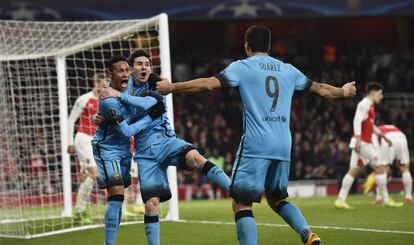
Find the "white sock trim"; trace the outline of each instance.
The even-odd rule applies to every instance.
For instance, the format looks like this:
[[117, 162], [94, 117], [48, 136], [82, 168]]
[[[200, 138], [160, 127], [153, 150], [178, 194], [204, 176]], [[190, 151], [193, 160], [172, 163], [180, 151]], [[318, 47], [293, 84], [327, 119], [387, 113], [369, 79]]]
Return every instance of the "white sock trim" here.
[[389, 200], [387, 185], [387, 176], [384, 172], [383, 174], [377, 174], [375, 177], [376, 182], [380, 195], [382, 198], [384, 202], [388, 202]]
[[86, 205], [89, 200], [90, 195], [94, 186], [95, 182], [93, 178], [89, 176], [86, 177], [86, 178], [81, 184], [78, 191], [75, 209], [78, 211], [83, 211], [86, 207]]
[[409, 171], [402, 173], [402, 180], [404, 187], [405, 198], [412, 199], [412, 177], [410, 172]]

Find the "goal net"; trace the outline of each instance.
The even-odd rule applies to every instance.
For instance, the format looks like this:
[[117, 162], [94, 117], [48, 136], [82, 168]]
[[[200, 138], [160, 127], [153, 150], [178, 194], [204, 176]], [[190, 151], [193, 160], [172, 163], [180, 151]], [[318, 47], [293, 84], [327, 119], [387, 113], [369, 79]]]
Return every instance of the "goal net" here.
[[[80, 169], [78, 157], [67, 153], [69, 140], [68, 131], [68, 115], [78, 97], [93, 90], [93, 77], [98, 74], [104, 74], [106, 62], [112, 55], [121, 54], [127, 57], [133, 49], [142, 48], [150, 50], [154, 71], [164, 77], [170, 78], [170, 64], [168, 24], [167, 15], [162, 14], [149, 19], [117, 21], [69, 22], [0, 21], [0, 88], [0, 185], [0, 237], [29, 238], [89, 228], [102, 227], [106, 203], [106, 193], [94, 186], [86, 206], [94, 224], [84, 226], [73, 220], [73, 207], [77, 197], [77, 190], [84, 177]], [[172, 166], [168, 170], [173, 199], [164, 207], [165, 219], [178, 220], [176, 170]], [[135, 181], [129, 190], [127, 211], [131, 209], [139, 189]], [[123, 222], [139, 222], [143, 219], [142, 215], [137, 214], [123, 217]], [[172, 124], [172, 96], [167, 98], [169, 116]]]

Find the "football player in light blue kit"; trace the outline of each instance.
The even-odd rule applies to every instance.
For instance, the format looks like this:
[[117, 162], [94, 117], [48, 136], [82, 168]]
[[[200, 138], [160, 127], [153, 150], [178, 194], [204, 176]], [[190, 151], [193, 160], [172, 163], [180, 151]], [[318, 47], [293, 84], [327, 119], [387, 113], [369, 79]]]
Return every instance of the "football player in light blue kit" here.
[[[92, 144], [94, 156], [99, 172], [98, 184], [101, 189], [105, 188], [108, 192], [108, 203], [105, 215], [105, 245], [114, 245], [122, 213], [122, 205], [124, 198], [124, 189], [130, 185], [131, 181], [131, 177], [130, 173], [131, 167], [131, 159], [130, 138], [146, 127], [151, 123], [152, 119], [149, 115], [142, 117], [138, 122], [131, 121], [129, 108], [121, 104], [119, 100], [115, 98], [108, 98], [99, 102], [99, 109], [100, 115], [104, 117], [106, 124], [100, 126], [93, 137]], [[128, 80], [131, 70], [128, 64], [128, 60], [122, 56], [114, 56], [109, 60], [108, 76], [111, 80], [111, 87], [123, 93], [126, 93]], [[136, 106], [140, 105], [140, 110], [147, 110], [156, 104], [157, 100], [152, 97], [149, 96], [136, 98]]]
[[157, 83], [156, 87], [163, 94], [174, 93], [190, 93], [220, 89], [234, 88], [238, 90], [244, 109], [243, 127], [244, 131], [233, 168], [230, 194], [233, 199], [233, 207], [239, 243], [243, 245], [257, 244], [257, 229], [252, 210], [252, 203], [261, 201], [262, 194], [264, 191], [269, 206], [287, 222], [300, 236], [304, 243], [314, 245], [321, 244], [320, 238], [312, 232], [300, 211], [295, 205], [286, 201], [288, 196], [287, 189], [291, 155], [290, 113], [292, 97], [295, 92], [303, 93], [310, 91], [326, 98], [338, 98], [352, 96], [356, 93], [355, 82], [345, 84], [341, 89], [330, 85], [313, 82], [292, 65], [280, 61], [269, 56], [270, 40], [271, 34], [269, 29], [263, 26], [252, 26], [245, 33], [245, 48], [248, 58], [231, 63], [227, 68], [214, 77], [197, 79], [180, 83], [170, 83], [167, 79]]
[[[152, 116], [153, 114], [164, 113], [161, 117], [153, 120], [147, 128], [135, 135], [135, 150], [134, 159], [138, 166], [138, 170], [140, 181], [141, 194], [145, 205], [145, 214], [144, 218], [146, 235], [149, 245], [160, 245], [159, 229], [159, 204], [172, 198], [167, 177], [167, 166], [172, 165], [186, 169], [197, 169], [204, 173], [208, 178], [227, 190], [230, 185], [230, 179], [220, 168], [203, 157], [193, 145], [176, 137], [174, 130], [171, 127], [166, 114], [164, 97], [159, 97], [156, 105], [147, 112], [137, 109], [132, 112], [132, 117], [140, 118], [144, 115], [148, 114]], [[132, 75], [129, 82], [128, 92], [122, 94], [115, 90], [108, 88], [100, 93], [100, 98], [113, 97], [119, 97], [121, 101], [134, 107], [134, 98], [138, 98], [143, 95], [154, 93], [156, 82], [160, 80], [156, 75], [152, 73], [152, 69], [149, 54], [143, 50], [136, 50], [129, 56], [129, 62], [133, 69]]]

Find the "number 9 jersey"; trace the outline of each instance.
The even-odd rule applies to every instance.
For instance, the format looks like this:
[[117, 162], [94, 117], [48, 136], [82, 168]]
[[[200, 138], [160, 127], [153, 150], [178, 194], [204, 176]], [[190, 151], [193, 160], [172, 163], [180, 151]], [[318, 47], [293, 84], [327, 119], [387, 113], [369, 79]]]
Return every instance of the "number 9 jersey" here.
[[272, 159], [286, 161], [290, 161], [291, 149], [290, 117], [292, 97], [295, 92], [305, 93], [310, 89], [312, 82], [300, 71], [290, 64], [284, 63], [269, 56], [256, 55], [245, 59], [236, 61], [232, 63], [225, 69], [216, 76], [220, 81], [224, 89], [232, 88], [236, 88], [241, 98], [244, 110], [243, 113], [243, 134], [238, 151], [237, 156], [242, 157], [248, 157]]

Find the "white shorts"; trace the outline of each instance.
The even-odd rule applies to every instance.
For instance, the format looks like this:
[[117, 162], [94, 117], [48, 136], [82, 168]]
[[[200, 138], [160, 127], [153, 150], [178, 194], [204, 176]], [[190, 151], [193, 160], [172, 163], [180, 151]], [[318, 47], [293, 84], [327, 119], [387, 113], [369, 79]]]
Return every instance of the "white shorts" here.
[[391, 164], [396, 160], [400, 162], [400, 164], [409, 164], [410, 159], [407, 140], [405, 135], [401, 132], [390, 132], [386, 134], [386, 137], [390, 139], [392, 143], [392, 146], [389, 146], [383, 139], [379, 147], [380, 151], [379, 157], [379, 161], [382, 165], [386, 165]]
[[356, 142], [356, 138], [352, 138], [350, 145], [351, 150], [352, 149], [350, 161], [350, 168], [355, 168], [362, 165], [363, 166], [367, 165], [368, 163], [374, 165], [376, 165], [378, 161], [378, 151], [376, 147], [375, 148], [373, 144], [364, 142], [365, 141], [361, 141], [361, 149], [360, 153], [356, 152], [354, 149]]
[[93, 137], [83, 133], [76, 133], [74, 143], [75, 150], [78, 157], [80, 163], [81, 171], [82, 171], [86, 168], [92, 167], [96, 167], [96, 164], [93, 155], [92, 145], [91, 144], [92, 138]]

